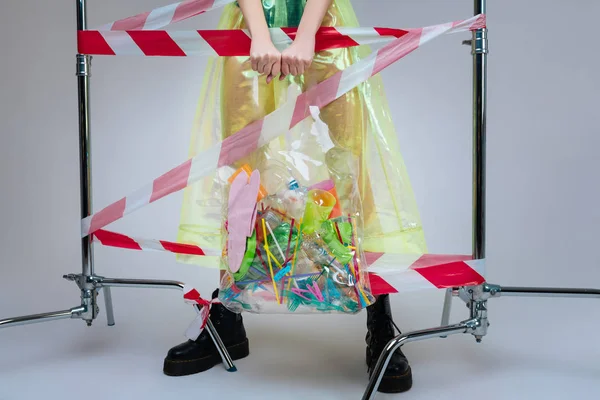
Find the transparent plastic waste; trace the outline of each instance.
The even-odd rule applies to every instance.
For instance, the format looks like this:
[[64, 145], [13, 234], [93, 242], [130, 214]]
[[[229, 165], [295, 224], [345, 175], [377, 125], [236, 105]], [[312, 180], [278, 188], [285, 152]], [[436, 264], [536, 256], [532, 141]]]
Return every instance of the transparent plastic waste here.
[[313, 115], [282, 137], [264, 145], [238, 164], [222, 167], [217, 175], [221, 181], [216, 183], [223, 195], [222, 223], [225, 231], [221, 263], [225, 274], [221, 280], [219, 298], [226, 307], [237, 312], [245, 311], [261, 313], [306, 313], [315, 312], [356, 313], [373, 302], [362, 245], [362, 206], [358, 181], [359, 161], [350, 150], [333, 144], [328, 127], [318, 117], [318, 109], [313, 109]]

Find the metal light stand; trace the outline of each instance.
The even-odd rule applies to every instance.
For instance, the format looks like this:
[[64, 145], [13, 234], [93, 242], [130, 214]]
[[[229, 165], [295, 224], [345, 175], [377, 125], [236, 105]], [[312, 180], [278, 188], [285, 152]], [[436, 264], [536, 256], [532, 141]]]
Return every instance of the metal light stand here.
[[[62, 319], [83, 319], [89, 327], [99, 314], [99, 308], [97, 298], [99, 291], [103, 288], [108, 326], [115, 325], [111, 293], [111, 287], [150, 288], [161, 288], [183, 290], [185, 284], [175, 281], [106, 278], [95, 274], [94, 267], [92, 241], [90, 236], [86, 236], [81, 242], [82, 258], [82, 273], [64, 275], [65, 279], [75, 282], [81, 291], [81, 305], [66, 310], [11, 318], [0, 320], [0, 328], [29, 324]], [[81, 213], [82, 219], [92, 214], [92, 206], [91, 160], [90, 151], [90, 126], [89, 85], [91, 62], [91, 56], [76, 54], [77, 64], [78, 97], [80, 160], [80, 195]], [[206, 328], [217, 348], [228, 371], [235, 371], [235, 367], [231, 358], [209, 318]], [[77, 31], [87, 29], [87, 23], [86, 0], [76, 0], [77, 16]], [[195, 311], [200, 312], [198, 305]]]
[[[389, 342], [379, 358], [368, 385], [361, 400], [373, 400], [386, 368], [394, 352], [406, 343], [441, 337], [445, 338], [450, 334], [469, 333], [473, 335], [477, 342], [481, 342], [488, 330], [487, 299], [504, 296], [600, 298], [600, 289], [562, 288], [506, 287], [485, 283], [479, 286], [451, 288], [446, 291], [440, 327], [401, 334]], [[485, 238], [486, 136], [487, 60], [488, 49], [487, 28], [473, 31], [473, 38], [462, 43], [471, 46], [473, 59], [473, 259], [485, 259]], [[469, 319], [453, 325], [449, 325], [452, 296], [463, 299], [470, 311]], [[486, 0], [474, 0], [474, 15], [486, 14]]]

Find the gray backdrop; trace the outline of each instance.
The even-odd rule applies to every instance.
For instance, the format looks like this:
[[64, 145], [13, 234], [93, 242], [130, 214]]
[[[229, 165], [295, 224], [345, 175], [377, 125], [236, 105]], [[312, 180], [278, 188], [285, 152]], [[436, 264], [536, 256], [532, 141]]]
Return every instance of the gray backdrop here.
[[[596, 20], [600, 7], [597, 1], [562, 2], [505, 0], [488, 2], [488, 24], [490, 31], [488, 139], [488, 280], [508, 285], [600, 286], [600, 259], [597, 234], [600, 223], [599, 90]], [[77, 103], [75, 69], [75, 1], [35, 2], [4, 0], [0, 14], [0, 318], [68, 308], [79, 304], [77, 287], [61, 279], [62, 274], [80, 271]], [[202, 376], [175, 381], [161, 376], [162, 358], [169, 347], [183, 340], [183, 333], [193, 314], [177, 292], [113, 289], [117, 326], [107, 329], [103, 313], [93, 328], [85, 328], [82, 321], [64, 321], [0, 330], [0, 399], [29, 399], [39, 390], [65, 399], [76, 398], [78, 383], [67, 385], [67, 378], [96, 378], [108, 385], [101, 393], [115, 397], [146, 396], [208, 390], [229, 377], [217, 368]], [[491, 303], [491, 330], [483, 345], [475, 346], [470, 336], [416, 344], [407, 347], [417, 379], [412, 396], [432, 399], [461, 386], [469, 376], [477, 377], [500, 397], [524, 398], [528, 389], [545, 398], [564, 398], [573, 387], [598, 390], [597, 341], [598, 303], [578, 300], [504, 299]], [[459, 45], [469, 34], [442, 36], [382, 73], [421, 212], [431, 253], [471, 253], [471, 58], [469, 48]], [[202, 57], [181, 58], [95, 57], [92, 70], [91, 103], [94, 203], [97, 210], [185, 160], [205, 62]], [[296, 398], [292, 393], [313, 393], [320, 398], [357, 398], [366, 381], [364, 366], [364, 316], [302, 317], [246, 316], [254, 356], [239, 363], [247, 373], [238, 377], [244, 385], [265, 385], [264, 379], [279, 379], [278, 394], [265, 387], [261, 398]], [[132, 252], [98, 247], [95, 252], [97, 273], [107, 276], [161, 278], [187, 281], [208, 295], [217, 283], [217, 271], [177, 264], [170, 254]], [[353, 1], [362, 26], [417, 27], [471, 17], [471, 1], [410, 0], [358, 1]], [[181, 200], [178, 192], [109, 226], [111, 230], [149, 238], [175, 239]], [[394, 314], [402, 330], [419, 329], [439, 323], [442, 293], [437, 291], [393, 296]], [[90, 28], [165, 4], [165, 0], [89, 0]], [[210, 13], [173, 27], [179, 29], [215, 27], [218, 13]], [[462, 306], [453, 311], [453, 321], [468, 316]], [[321, 378], [305, 387], [313, 368]], [[564, 341], [577, 325], [577, 341]], [[307, 343], [289, 339], [300, 330]], [[334, 372], [328, 369], [324, 354], [333, 362]], [[309, 356], [299, 349], [304, 346], [315, 350]], [[222, 388], [233, 397], [237, 388]], [[271, 359], [284, 367], [267, 366]]]

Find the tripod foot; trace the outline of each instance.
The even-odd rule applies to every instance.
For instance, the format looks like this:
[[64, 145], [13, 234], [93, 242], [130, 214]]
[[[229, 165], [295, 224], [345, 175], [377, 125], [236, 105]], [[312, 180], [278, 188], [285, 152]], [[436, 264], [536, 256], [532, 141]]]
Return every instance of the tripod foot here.
[[76, 318], [80, 318], [81, 314], [86, 311], [85, 307], [79, 306], [67, 310], [23, 316], [0, 320], [0, 328], [4, 328], [12, 326], [25, 325], [56, 320]]
[[436, 338], [455, 334], [471, 332], [475, 330], [479, 323], [479, 319], [472, 319], [453, 325], [411, 332], [400, 335], [391, 340], [386, 346], [380, 356], [374, 370], [368, 385], [363, 395], [362, 400], [373, 400], [386, 369], [392, 356], [397, 349], [406, 343], [416, 341]]
[[[444, 301], [442, 316], [441, 322], [441, 326], [447, 326], [449, 323], [450, 316], [452, 303], [453, 292], [453, 288], [450, 288], [446, 289]], [[443, 338], [447, 338], [447, 336], [440, 336]]]
[[114, 313], [113, 307], [112, 296], [110, 287], [106, 286], [102, 288], [105, 301], [105, 305], [107, 317], [107, 322], [108, 326], [114, 326], [115, 324]]
[[228, 372], [236, 372], [237, 370], [232, 358], [227, 349], [223, 343], [220, 337], [210, 319], [208, 319], [206, 329], [215, 345], [217, 349], [225, 367]]

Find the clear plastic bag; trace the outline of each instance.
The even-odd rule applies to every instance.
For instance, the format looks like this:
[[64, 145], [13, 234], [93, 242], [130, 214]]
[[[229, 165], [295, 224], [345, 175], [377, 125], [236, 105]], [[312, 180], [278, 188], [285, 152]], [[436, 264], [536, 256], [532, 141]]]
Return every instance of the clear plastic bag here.
[[223, 167], [218, 171], [216, 184], [222, 194], [224, 240], [221, 261], [225, 273], [220, 283], [219, 299], [226, 307], [236, 312], [279, 313], [295, 312], [356, 313], [373, 302], [363, 250], [362, 222], [362, 207], [359, 188], [359, 161], [350, 150], [334, 144], [327, 126], [318, 116], [318, 109], [312, 108], [312, 115], [287, 133], [261, 147], [235, 165]]

